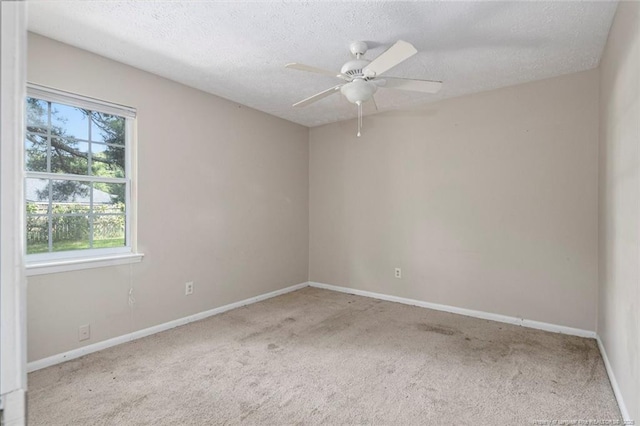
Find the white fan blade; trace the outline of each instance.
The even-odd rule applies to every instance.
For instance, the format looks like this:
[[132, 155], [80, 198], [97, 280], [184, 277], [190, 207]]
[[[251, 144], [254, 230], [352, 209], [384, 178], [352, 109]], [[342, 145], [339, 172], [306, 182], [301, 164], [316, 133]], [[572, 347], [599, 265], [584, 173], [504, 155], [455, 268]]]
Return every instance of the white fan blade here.
[[390, 88], [436, 94], [441, 88], [443, 83], [439, 81], [422, 80], [398, 78], [392, 77], [385, 77], [386, 84], [379, 86], [385, 88]]
[[295, 63], [290, 63], [285, 65], [286, 68], [294, 69], [302, 71], [311, 72], [341, 78], [349, 81], [352, 79], [346, 75], [340, 73], [327, 70], [303, 64]]
[[417, 51], [413, 45], [403, 40], [399, 40], [387, 50], [380, 55], [369, 64], [363, 70], [364, 75], [368, 77], [378, 76], [397, 65], [417, 53]]
[[343, 85], [341, 84], [316, 94], [303, 100], [293, 104], [293, 107], [303, 107], [329, 96], [334, 93], [337, 93]]

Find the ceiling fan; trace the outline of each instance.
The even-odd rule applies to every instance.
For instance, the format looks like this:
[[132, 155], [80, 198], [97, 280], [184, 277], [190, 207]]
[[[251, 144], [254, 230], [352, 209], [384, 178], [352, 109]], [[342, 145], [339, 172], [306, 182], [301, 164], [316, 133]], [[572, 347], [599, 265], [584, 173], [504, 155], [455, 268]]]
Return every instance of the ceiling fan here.
[[374, 95], [379, 87], [415, 91], [427, 93], [438, 93], [443, 82], [437, 81], [391, 77], [381, 77], [381, 75], [417, 53], [416, 48], [411, 44], [403, 40], [399, 40], [387, 50], [371, 61], [362, 58], [368, 49], [367, 43], [360, 41], [350, 43], [350, 51], [356, 58], [344, 64], [338, 73], [298, 63], [290, 63], [286, 65], [287, 68], [333, 76], [344, 80], [344, 82], [293, 104], [294, 107], [304, 107], [340, 91], [348, 101], [357, 105], [358, 109], [358, 132], [356, 136], [360, 137], [362, 125], [362, 103], [372, 101], [377, 111]]

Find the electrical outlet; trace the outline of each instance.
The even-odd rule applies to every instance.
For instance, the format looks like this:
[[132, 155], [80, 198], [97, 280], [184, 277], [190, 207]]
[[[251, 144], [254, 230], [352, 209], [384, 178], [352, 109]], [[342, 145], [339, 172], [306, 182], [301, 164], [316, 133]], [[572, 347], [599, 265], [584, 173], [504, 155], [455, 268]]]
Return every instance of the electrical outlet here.
[[82, 341], [90, 339], [90, 325], [84, 325], [79, 327], [78, 336], [78, 341]]
[[187, 282], [185, 285], [185, 295], [189, 295], [193, 294], [194, 290], [194, 283], [192, 282]]
[[401, 279], [402, 277], [402, 273], [401, 268], [395, 268], [395, 278]]

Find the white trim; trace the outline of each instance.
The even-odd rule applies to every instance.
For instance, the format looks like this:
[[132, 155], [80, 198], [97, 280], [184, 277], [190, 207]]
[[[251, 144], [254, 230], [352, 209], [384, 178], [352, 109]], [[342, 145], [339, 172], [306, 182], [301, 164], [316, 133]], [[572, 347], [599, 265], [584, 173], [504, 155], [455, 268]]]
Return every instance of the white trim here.
[[27, 83], [27, 92], [28, 96], [52, 102], [61, 103], [104, 113], [130, 118], [136, 118], [136, 109], [132, 107], [126, 106], [81, 95], [32, 83]]
[[24, 241], [23, 233], [24, 225], [23, 159], [21, 147], [24, 139], [25, 86], [27, 37], [26, 26], [26, 5], [24, 1], [0, 2], [1, 53], [0, 58], [0, 93], [0, 190], [0, 286], [0, 394], [5, 412], [5, 423], [10, 424], [24, 424], [24, 393], [27, 387], [26, 363], [26, 307], [27, 301], [23, 259]]
[[306, 282], [246, 299], [192, 315], [124, 335], [83, 347], [49, 357], [28, 363], [27, 368], [28, 372], [32, 372], [70, 360], [114, 346], [148, 336], [215, 315], [237, 308], [255, 303], [301, 289], [307, 287], [309, 283]]
[[128, 179], [127, 194], [130, 205], [126, 208], [128, 213], [127, 218], [128, 222], [126, 232], [127, 244], [135, 254], [138, 250], [137, 230], [138, 194], [138, 148], [137, 119], [135, 120], [128, 120], [125, 122], [127, 135], [126, 133], [126, 138], [132, 142], [128, 144], [126, 154], [130, 160], [125, 165], [126, 169], [125, 173]]
[[[132, 244], [131, 240], [132, 236], [131, 230], [132, 194], [131, 188], [132, 180], [131, 174], [133, 167], [133, 159], [131, 154], [133, 150], [133, 145], [137, 143], [133, 138], [133, 124], [135, 120], [134, 118], [125, 118], [125, 174], [126, 178], [125, 187], [125, 197], [127, 205], [125, 207], [125, 242], [127, 247], [131, 248]], [[91, 193], [93, 196], [93, 191]]]
[[627, 409], [623, 399], [622, 393], [620, 389], [616, 379], [612, 368], [607, 356], [605, 348], [600, 336], [597, 336], [596, 338], [599, 349], [604, 362], [606, 371], [608, 375], [611, 386], [616, 399], [624, 421], [627, 422], [631, 422], [632, 420]]
[[[48, 264], [51, 263], [55, 264], [67, 261], [90, 259], [107, 258], [113, 256], [132, 254], [132, 251], [130, 247], [122, 246], [123, 247], [100, 248], [81, 249], [77, 250], [56, 252], [36, 253], [26, 255], [26, 265], [27, 269], [32, 265]], [[81, 213], [79, 216], [83, 216]]]
[[36, 263], [31, 263], [26, 266], [26, 275], [30, 276], [57, 273], [78, 270], [112, 266], [135, 263], [141, 262], [144, 254], [138, 253], [137, 254], [130, 253], [121, 255], [113, 255], [96, 257], [76, 258], [63, 260], [47, 261]]
[[27, 424], [26, 419], [26, 391], [23, 389], [19, 389], [3, 395], [5, 406], [2, 407], [3, 411], [3, 419], [2, 426], [23, 426]]
[[596, 338], [596, 332], [592, 331], [547, 323], [509, 316], [439, 304], [378, 293], [338, 286], [315, 282], [310, 282], [309, 285], [313, 287], [351, 294], [420, 307], [462, 315], [516, 325], [535, 329], [576, 336], [590, 338]]

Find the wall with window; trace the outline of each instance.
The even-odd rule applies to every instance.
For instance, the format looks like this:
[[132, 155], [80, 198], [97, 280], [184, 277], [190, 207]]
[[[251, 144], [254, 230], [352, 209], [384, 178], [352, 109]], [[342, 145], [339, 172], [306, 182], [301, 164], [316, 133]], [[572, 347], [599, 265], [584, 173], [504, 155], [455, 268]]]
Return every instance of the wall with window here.
[[[592, 70], [433, 103], [411, 111], [395, 111], [364, 118], [363, 136], [357, 139], [355, 120], [310, 129], [310, 280], [398, 296], [595, 331], [597, 290], [598, 70]], [[402, 268], [402, 279], [393, 278], [396, 266]]]
[[[137, 110], [137, 196], [133, 199], [136, 209], [138, 250], [145, 255], [140, 263], [33, 276], [28, 278], [28, 348], [31, 361], [125, 334], [257, 295], [307, 281], [308, 265], [308, 129], [125, 65], [31, 33], [28, 48], [28, 82], [132, 107]], [[92, 338], [79, 342], [78, 327], [89, 324]], [[195, 282], [194, 295], [185, 296], [186, 281]], [[128, 300], [131, 288], [135, 302], [131, 307]]]

